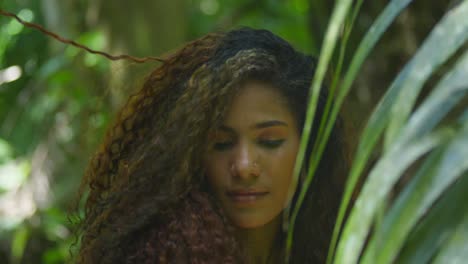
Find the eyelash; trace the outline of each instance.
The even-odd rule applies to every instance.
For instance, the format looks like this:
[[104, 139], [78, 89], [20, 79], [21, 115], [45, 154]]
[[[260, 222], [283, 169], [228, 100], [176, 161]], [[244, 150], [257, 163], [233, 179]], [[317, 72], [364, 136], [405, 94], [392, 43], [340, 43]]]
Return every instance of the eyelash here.
[[213, 147], [215, 150], [219, 151], [223, 151], [227, 150], [231, 147], [233, 146], [233, 142], [231, 141], [224, 141], [222, 142], [216, 142]]
[[259, 144], [264, 147], [271, 149], [274, 149], [282, 145], [282, 143], [286, 140], [282, 139], [278, 139], [276, 140], [259, 140], [258, 143]]
[[[282, 145], [285, 140], [283, 139], [278, 139], [276, 140], [258, 140], [257, 143], [261, 146], [268, 149], [274, 149]], [[222, 142], [218, 142], [214, 144], [213, 148], [218, 151], [224, 151], [229, 149], [230, 148], [234, 145], [234, 142], [232, 141], [224, 141]]]

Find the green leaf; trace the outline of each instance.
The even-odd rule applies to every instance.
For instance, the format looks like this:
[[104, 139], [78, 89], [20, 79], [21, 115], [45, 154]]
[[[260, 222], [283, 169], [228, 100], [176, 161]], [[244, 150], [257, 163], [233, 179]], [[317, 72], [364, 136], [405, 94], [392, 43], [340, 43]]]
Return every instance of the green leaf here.
[[[444, 195], [421, 221], [416, 228], [410, 235], [402, 251], [396, 261], [396, 263], [427, 263], [434, 257], [437, 252], [452, 236], [456, 230], [457, 225], [466, 220], [468, 215], [468, 191], [468, 173], [465, 173]], [[465, 243], [468, 242], [465, 236]]]
[[385, 137], [385, 150], [399, 133], [401, 128], [406, 121], [410, 113], [423, 85], [437, 67], [446, 61], [450, 56], [456, 52], [458, 48], [464, 44], [468, 38], [468, 1], [464, 1], [447, 14], [442, 20], [432, 31], [430, 35], [416, 54], [403, 70], [392, 84], [391, 88], [398, 87], [399, 92], [395, 102], [392, 104], [390, 113], [391, 115]]
[[[443, 161], [440, 168], [436, 167], [441, 158], [440, 153], [432, 153], [430, 158], [426, 162], [413, 180], [398, 198], [382, 225], [378, 227], [363, 257], [363, 263], [384, 263], [393, 259], [400, 249], [407, 234], [421, 216], [441, 193], [467, 169], [468, 164], [465, 160], [468, 155], [468, 139], [463, 135], [468, 135], [468, 129], [462, 131], [458, 139], [451, 143], [444, 155]], [[411, 117], [409, 123], [399, 139], [400, 144], [404, 144], [421, 136], [434, 127], [463, 97], [467, 93], [466, 82], [466, 76], [468, 76], [468, 52], [466, 52], [453, 69], [443, 79], [436, 87], [429, 97], [417, 110]], [[382, 238], [386, 243], [380, 244]]]
[[65, 60], [63, 56], [57, 56], [49, 59], [40, 67], [36, 74], [39, 80], [45, 80], [61, 69], [65, 66], [67, 62]]
[[454, 133], [453, 129], [444, 128], [425, 136], [406, 145], [401, 145], [392, 149], [382, 157], [371, 171], [369, 176], [364, 185], [363, 189], [358, 197], [347, 222], [337, 249], [336, 260], [337, 263], [356, 263], [366, 239], [366, 236], [370, 229], [371, 223], [378, 207], [381, 205], [394, 183], [400, 176], [413, 162], [432, 149], [443, 143], [452, 137]]
[[446, 244], [442, 246], [433, 262], [435, 264], [458, 263], [464, 263], [468, 258], [468, 214], [466, 214], [464, 218], [453, 233], [452, 237], [448, 240]]
[[362, 263], [392, 263], [394, 259], [397, 255], [411, 229], [447, 188], [468, 170], [468, 134], [468, 123], [467, 121], [465, 127], [459, 132], [455, 139], [450, 142], [448, 146], [432, 153], [415, 176], [398, 197], [390, 210], [386, 216], [382, 225], [378, 226], [370, 243], [364, 255]]
[[[327, 68], [337, 41], [340, 29], [343, 24], [352, 2], [351, 0], [342, 0], [337, 2], [333, 11], [327, 30], [320, 54], [319, 60], [311, 87], [311, 95], [309, 101], [300, 144], [294, 169], [293, 177], [289, 192], [289, 197], [292, 197], [295, 191], [301, 170], [302, 170], [305, 152], [311, 131], [321, 87]], [[291, 208], [289, 204], [284, 213], [284, 222], [283, 220], [284, 229], [288, 230], [286, 245], [286, 259], [289, 259], [289, 254], [292, 244], [292, 237], [294, 229], [294, 224], [301, 204], [305, 196], [305, 192], [301, 191], [291, 217], [291, 221], [289, 221], [289, 217]]]
[[403, 144], [423, 135], [435, 127], [440, 121], [463, 97], [468, 91], [468, 85], [466, 82], [466, 76], [468, 76], [468, 51], [463, 56], [449, 73], [445, 75], [441, 82], [438, 84], [429, 97], [417, 110], [411, 117], [408, 123], [409, 125], [405, 127], [397, 141]]
[[9, 142], [1, 138], [0, 139], [0, 166], [13, 158], [13, 149]]
[[15, 263], [20, 263], [24, 253], [30, 233], [29, 229], [25, 226], [23, 225], [15, 231], [15, 232], [11, 246], [11, 255], [14, 262]]
[[[398, 179], [402, 170], [412, 162], [416, 156], [410, 158], [405, 152], [408, 144], [412, 146], [413, 142], [404, 141], [402, 137], [396, 145], [392, 137], [392, 145], [384, 156], [371, 173], [357, 202], [351, 213], [349, 220], [343, 232], [342, 240], [338, 248], [337, 263], [355, 263], [358, 258], [373, 218], [377, 210], [393, 185]], [[372, 150], [389, 120], [390, 109], [398, 107], [397, 101], [402, 88], [409, 89], [420, 89], [417, 85], [409, 87], [399, 84], [406, 83], [405, 79], [414, 74], [419, 74], [419, 68], [429, 67], [425, 65], [419, 65], [420, 62], [428, 63], [427, 60], [413, 59], [409, 66], [405, 67], [394, 82], [372, 115], [362, 135], [362, 139], [358, 148], [358, 152], [351, 171], [343, 200], [346, 204], [363, 169]], [[427, 43], [430, 42], [447, 43], [449, 50], [456, 50], [455, 46], [460, 42], [444, 41], [448, 38], [455, 38], [454, 34], [460, 36], [461, 32], [443, 31], [451, 33], [443, 36], [433, 33], [429, 40], [423, 44], [423, 51], [435, 44]], [[447, 26], [453, 26], [451, 16], [455, 16], [460, 19], [459, 12], [467, 13], [466, 1], [445, 17], [435, 30], [439, 31]], [[338, 232], [340, 223], [347, 207], [342, 204], [340, 208], [339, 216], [335, 230], [334, 237]], [[431, 62], [431, 65], [439, 65], [442, 57], [438, 55], [434, 58], [440, 62]], [[424, 78], [417, 78], [420, 86], [428, 77], [427, 73]], [[410, 126], [405, 126], [406, 132], [411, 131]], [[408, 160], [400, 159], [406, 155]], [[420, 50], [415, 58], [420, 57]], [[398, 163], [402, 161], [407, 162], [407, 164]], [[331, 249], [335, 248], [333, 243]]]
[[[344, 78], [343, 83], [340, 88], [328, 123], [324, 133], [325, 137], [318, 141], [325, 143], [336, 119], [343, 102], [350, 90], [351, 86], [355, 79], [364, 61], [375, 46], [378, 41], [396, 17], [412, 0], [402, 0], [400, 1], [394, 1], [390, 2], [379, 16], [375, 22], [370, 28], [361, 42], [352, 60], [349, 68]], [[353, 191], [368, 157], [381, 132], [377, 132], [376, 129], [373, 129], [375, 133], [369, 134], [365, 137], [361, 137], [363, 141], [368, 140], [367, 144], [361, 144], [347, 183], [333, 233], [331, 244], [327, 259], [327, 263], [331, 263], [334, 253], [338, 236], [344, 217], [347, 208]], [[373, 122], [380, 120], [378, 119]]]
[[29, 161], [25, 160], [11, 160], [8, 162], [0, 165], [0, 193], [6, 191], [10, 191], [18, 188], [27, 181], [29, 175], [31, 170], [31, 165]]

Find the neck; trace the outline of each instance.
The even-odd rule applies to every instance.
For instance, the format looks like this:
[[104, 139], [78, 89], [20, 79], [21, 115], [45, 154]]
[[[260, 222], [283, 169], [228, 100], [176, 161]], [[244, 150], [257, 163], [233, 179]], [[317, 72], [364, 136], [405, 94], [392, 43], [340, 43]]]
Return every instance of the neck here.
[[279, 235], [279, 231], [282, 217], [278, 216], [270, 222], [261, 227], [253, 228], [238, 228], [236, 232], [237, 238], [248, 255], [251, 263], [258, 264], [274, 263], [275, 260], [278, 256], [277, 239]]

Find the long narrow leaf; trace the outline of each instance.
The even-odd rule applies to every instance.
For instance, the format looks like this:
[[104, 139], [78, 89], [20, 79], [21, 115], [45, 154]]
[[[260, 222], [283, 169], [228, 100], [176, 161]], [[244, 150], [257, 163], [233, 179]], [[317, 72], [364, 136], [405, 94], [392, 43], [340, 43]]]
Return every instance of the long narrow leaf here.
[[[392, 208], [393, 212], [389, 213], [390, 216], [387, 216], [387, 218], [378, 224], [375, 225], [378, 229], [373, 235], [367, 246], [361, 259], [361, 263], [366, 264], [371, 264], [376, 263], [377, 253], [378, 255], [378, 250], [382, 247], [382, 243], [392, 243], [392, 241], [386, 239], [385, 236], [388, 233], [386, 228], [385, 232], [381, 230], [389, 225], [393, 225], [396, 220], [393, 219], [393, 215], [396, 210], [395, 208], [403, 207], [405, 205], [401, 205], [402, 201], [408, 202], [407, 207], [411, 208], [416, 207], [415, 203], [416, 198], [406, 198], [407, 194], [402, 194]], [[439, 149], [433, 151], [424, 162], [414, 177], [418, 179], [423, 177], [434, 176], [431, 174], [435, 174], [437, 170], [440, 165], [440, 162], [444, 152], [444, 148], [440, 147]], [[405, 208], [398, 211], [398, 212], [402, 218], [407, 218], [407, 208]], [[414, 181], [405, 189], [414, 189], [415, 182]], [[425, 194], [417, 192], [420, 196]], [[386, 260], [391, 264], [391, 259]]]
[[[309, 102], [301, 138], [300, 145], [294, 169], [293, 179], [289, 191], [289, 197], [291, 198], [295, 191], [301, 170], [303, 166], [303, 162], [307, 145], [315, 115], [316, 107], [318, 100], [322, 83], [324, 77], [330, 60], [337, 42], [339, 31], [342, 26], [349, 9], [352, 2], [351, 0], [339, 0], [336, 4], [329, 23], [320, 55], [318, 64], [311, 87], [311, 96]], [[283, 215], [283, 228], [288, 230], [286, 242], [286, 260], [288, 260], [292, 243], [292, 239], [296, 215], [304, 198], [301, 194], [295, 207], [296, 214], [295, 212], [291, 217], [291, 222], [289, 218], [291, 207], [289, 203]]]
[[461, 46], [467, 41], [468, 37], [468, 0], [465, 0], [445, 16], [442, 20], [432, 31], [430, 35], [423, 45], [391, 86], [399, 86], [401, 91], [391, 109], [391, 115], [385, 137], [385, 150], [389, 145], [398, 134], [401, 128], [406, 121], [410, 113], [423, 85], [435, 69], [447, 60]]
[[332, 82], [330, 86], [329, 94], [327, 100], [320, 123], [320, 126], [317, 135], [316, 143], [321, 142], [321, 138], [324, 134], [325, 127], [331, 111], [330, 110], [334, 100], [336, 91], [337, 85], [341, 77], [342, 69], [348, 41], [351, 32], [355, 21], [358, 15], [363, 2], [363, 0], [357, 0], [352, 13], [349, 17], [349, 21], [345, 24], [344, 32], [340, 47], [336, 71], [334, 72]]
[[416, 229], [410, 235], [406, 244], [395, 263], [428, 263], [429, 261], [452, 235], [458, 225], [465, 219], [468, 212], [468, 191], [468, 173], [466, 173], [459, 181], [452, 186], [428, 213], [418, 225]]
[[435, 127], [440, 121], [457, 103], [461, 101], [468, 91], [468, 84], [465, 77], [468, 76], [468, 52], [465, 53], [455, 66], [452, 71], [445, 75], [441, 82], [437, 85], [429, 97], [416, 111], [411, 117], [407, 125], [400, 135], [397, 141], [404, 144], [423, 135]]
[[371, 222], [378, 207], [386, 196], [396, 180], [413, 162], [432, 149], [445, 142], [452, 137], [454, 133], [453, 129], [444, 128], [412, 142], [406, 145], [392, 149], [382, 157], [371, 171], [361, 193], [357, 199], [344, 230], [337, 250], [336, 259], [336, 263], [356, 263], [365, 242], [366, 236], [370, 229]]
[[333, 104], [335, 96], [335, 91], [336, 85], [341, 74], [341, 69], [345, 54], [347, 41], [353, 24], [356, 18], [363, 1], [364, 0], [357, 0], [352, 13], [349, 19], [351, 24], [345, 27], [345, 31], [340, 48], [338, 63], [338, 67], [334, 77], [324, 110], [320, 122], [320, 124], [316, 139], [312, 150], [312, 154], [309, 159], [307, 174], [302, 187], [299, 197], [299, 201], [293, 213], [293, 219], [295, 219], [301, 206], [303, 198], [307, 193], [309, 187], [314, 177], [317, 168], [323, 154], [324, 148], [330, 134], [324, 135], [324, 131], [329, 119], [330, 109]]
[[[355, 79], [364, 61], [375, 46], [377, 42], [397, 16], [412, 0], [401, 0], [399, 1], [393, 1], [387, 5], [385, 9], [370, 28], [361, 42], [352, 60], [339, 91], [338, 95], [324, 133], [324, 137], [318, 142], [326, 142], [336, 119], [343, 102], [350, 90], [351, 86]], [[351, 195], [357, 182], [359, 176], [364, 166], [368, 156], [373, 145], [377, 139], [369, 144], [372, 147], [361, 149], [358, 153], [356, 161], [347, 183], [340, 207], [336, 223], [334, 229], [327, 259], [328, 264], [332, 262], [337, 241], [338, 236]]]
[[[445, 190], [468, 170], [468, 128], [468, 121], [466, 127], [459, 132], [457, 137], [443, 150], [432, 154], [421, 169], [398, 197], [395, 203], [386, 216], [382, 225], [378, 227], [363, 258], [363, 263], [392, 263], [398, 252], [403, 245], [404, 240], [411, 229]], [[375, 254], [376, 258], [371, 257]], [[377, 241], [380, 239], [384, 241]]]
[[[405, 67], [391, 87], [371, 117], [369, 122], [363, 133], [361, 142], [358, 148], [357, 156], [352, 169], [348, 184], [354, 185], [366, 163], [368, 156], [379, 137], [383, 129], [387, 124], [389, 116], [389, 111], [393, 106], [402, 87], [394, 84], [400, 82], [407, 76], [418, 73], [418, 68], [427, 66], [414, 63], [409, 67]], [[351, 213], [349, 227], [346, 226], [343, 234], [352, 235], [353, 239], [346, 242], [341, 242], [341, 261], [347, 259], [349, 254], [357, 258], [357, 255], [362, 247], [363, 240], [373, 217], [376, 209], [388, 193], [390, 186], [383, 186], [384, 190], [373, 190], [377, 192], [377, 195], [368, 197], [370, 207], [366, 207], [366, 212], [363, 219], [361, 214], [357, 220], [357, 213], [355, 213], [355, 219], [352, 221], [353, 213]], [[447, 38], [456, 37], [447, 35], [442, 38], [431, 38], [432, 43], [434, 41], [441, 43]], [[394, 177], [386, 181], [381, 179], [382, 183], [391, 184], [398, 179], [398, 175], [394, 175]], [[346, 207], [341, 206], [338, 221], [342, 220]], [[447, 26], [447, 17], [438, 26], [439, 31], [442, 25]], [[351, 188], [347, 187], [345, 195], [350, 195]], [[458, 6], [456, 10], [466, 6], [467, 0], [462, 5]], [[448, 45], [459, 45], [456, 43], [448, 42]], [[361, 223], [361, 227], [357, 228], [359, 220]], [[353, 263], [357, 260], [354, 259], [348, 263]], [[363, 210], [363, 208], [359, 209], [354, 208], [358, 211]], [[453, 10], [448, 16], [452, 15], [454, 12]], [[429, 45], [426, 41], [424, 47]], [[358, 241], [354, 240], [357, 235]], [[421, 86], [423, 82], [426, 80], [421, 80]], [[337, 232], [335, 228], [335, 237]], [[374, 197], [378, 198], [376, 201]]]
[[[442, 172], [435, 174], [435, 168], [436, 162], [431, 160], [429, 164], [425, 166], [401, 195], [386, 218], [384, 223], [375, 233], [363, 257], [363, 263], [385, 263], [395, 257], [406, 234], [437, 196], [466, 169], [468, 163], [463, 159], [468, 156], [468, 139], [461, 138], [449, 148], [448, 153], [451, 158], [447, 161], [451, 166], [443, 165]], [[445, 75], [443, 79], [436, 87], [429, 97], [417, 110], [411, 117], [406, 128], [399, 139], [400, 144], [404, 144], [421, 136], [434, 127], [463, 97], [467, 92], [466, 76], [468, 76], [468, 52], [466, 52], [451, 71]], [[376, 245], [382, 237], [386, 242], [383, 248]], [[426, 171], [428, 167], [432, 169]]]
[[435, 264], [445, 264], [449, 263], [456, 264], [460, 264], [465, 263], [468, 259], [468, 215], [467, 213], [462, 221], [458, 226], [456, 230], [454, 230], [453, 235], [443, 247], [439, 251], [436, 257], [433, 262]]

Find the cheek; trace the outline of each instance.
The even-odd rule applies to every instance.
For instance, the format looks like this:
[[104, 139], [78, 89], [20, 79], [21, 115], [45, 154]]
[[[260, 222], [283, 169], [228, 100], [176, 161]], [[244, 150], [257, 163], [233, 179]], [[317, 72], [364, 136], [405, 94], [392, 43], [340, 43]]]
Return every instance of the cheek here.
[[212, 188], [216, 191], [216, 189], [223, 185], [224, 185], [225, 177], [226, 172], [225, 163], [222, 158], [217, 155], [207, 155], [204, 163], [206, 175], [208, 181]]
[[271, 171], [272, 179], [275, 190], [277, 194], [278, 199], [286, 199], [289, 189], [290, 184], [292, 180], [295, 162], [298, 148], [298, 144], [294, 142], [295, 143], [291, 145], [282, 152], [278, 153], [271, 161]]

